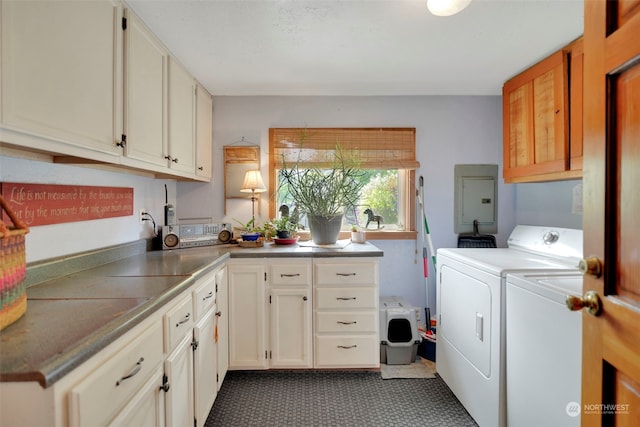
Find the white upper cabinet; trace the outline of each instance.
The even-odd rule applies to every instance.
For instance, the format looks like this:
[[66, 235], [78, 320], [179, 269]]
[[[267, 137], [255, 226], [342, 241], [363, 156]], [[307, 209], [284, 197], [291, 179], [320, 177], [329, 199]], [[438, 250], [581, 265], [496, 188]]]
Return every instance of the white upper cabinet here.
[[109, 1], [4, 1], [0, 4], [2, 41], [1, 82], [1, 122], [0, 135], [3, 142], [46, 151], [54, 150], [59, 154], [84, 157], [115, 163], [122, 150], [116, 146], [122, 131], [122, 33], [120, 29], [122, 12], [121, 3]]
[[165, 156], [169, 161], [169, 168], [195, 174], [195, 82], [193, 78], [173, 57], [169, 57], [168, 78], [168, 150]]
[[197, 84], [196, 89], [196, 174], [201, 177], [210, 180], [212, 176], [212, 116], [213, 106], [212, 97], [202, 85]]
[[166, 83], [168, 52], [161, 43], [131, 11], [125, 9], [126, 23], [126, 28], [124, 32], [125, 44], [125, 109], [125, 131], [126, 137], [125, 154], [128, 158], [142, 161], [164, 167], [168, 165], [164, 155], [167, 151], [166, 124], [167, 99], [166, 92]]
[[[80, 163], [108, 163], [153, 173], [158, 177], [205, 181], [211, 180], [211, 96], [202, 87], [197, 98], [195, 79], [171, 55], [164, 45], [124, 3], [116, 0], [60, 0], [52, 1], [30, 0], [1, 0], [0, 5], [1, 40], [0, 49], [0, 145], [48, 154], [56, 161]], [[196, 139], [203, 141], [200, 146], [196, 152]], [[196, 154], [200, 160], [196, 165]]]

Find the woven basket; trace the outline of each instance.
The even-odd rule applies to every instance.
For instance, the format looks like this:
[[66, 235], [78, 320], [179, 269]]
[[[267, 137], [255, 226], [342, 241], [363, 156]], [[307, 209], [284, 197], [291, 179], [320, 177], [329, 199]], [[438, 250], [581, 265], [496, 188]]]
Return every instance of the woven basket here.
[[[26, 272], [25, 237], [29, 230], [25, 223], [17, 218], [0, 194], [0, 330], [16, 321], [25, 313], [27, 304], [26, 290], [24, 283]], [[2, 220], [2, 210], [6, 211], [14, 226], [8, 227]]]

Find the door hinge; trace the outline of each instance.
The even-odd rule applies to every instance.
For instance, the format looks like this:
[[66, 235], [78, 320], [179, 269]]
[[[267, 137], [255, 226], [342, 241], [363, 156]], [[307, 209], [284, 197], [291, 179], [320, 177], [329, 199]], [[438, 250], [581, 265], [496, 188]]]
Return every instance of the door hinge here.
[[267, 349], [266, 351], [265, 349], [265, 359], [268, 359]]
[[267, 274], [268, 273], [264, 272], [264, 281], [267, 281]]
[[215, 286], [215, 292], [218, 293], [218, 283], [216, 283]]
[[127, 29], [127, 19], [128, 18], [124, 17], [122, 19], [122, 29], [125, 30]]
[[194, 339], [191, 344], [193, 352], [194, 351], [198, 348], [199, 342]]
[[269, 359], [272, 359], [272, 352], [270, 349], [269, 354]]
[[272, 297], [273, 296], [269, 295], [269, 304], [273, 303], [272, 302]]

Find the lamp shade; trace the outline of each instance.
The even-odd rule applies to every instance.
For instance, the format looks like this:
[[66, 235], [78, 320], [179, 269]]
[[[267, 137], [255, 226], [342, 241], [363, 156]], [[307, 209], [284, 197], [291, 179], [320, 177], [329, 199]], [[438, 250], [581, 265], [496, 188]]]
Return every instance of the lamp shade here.
[[430, 12], [434, 15], [439, 16], [450, 16], [460, 12], [464, 9], [470, 4], [471, 0], [427, 0], [427, 7]]
[[250, 170], [245, 173], [244, 180], [240, 191], [249, 193], [256, 192], [262, 192], [266, 191], [265, 185], [262, 178], [261, 174], [259, 170]]

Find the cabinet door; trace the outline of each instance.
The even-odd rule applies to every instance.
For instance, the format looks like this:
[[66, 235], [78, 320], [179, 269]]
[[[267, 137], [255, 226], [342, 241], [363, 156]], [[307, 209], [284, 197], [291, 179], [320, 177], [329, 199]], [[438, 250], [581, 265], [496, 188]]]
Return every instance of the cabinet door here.
[[196, 88], [196, 174], [209, 180], [212, 178], [212, 118], [213, 104], [211, 95], [199, 83]]
[[[1, 17], [2, 47], [1, 76], [2, 128], [42, 137], [29, 144], [29, 148], [38, 148], [70, 155], [77, 155], [115, 162], [121, 151], [115, 144], [122, 130], [122, 76], [121, 72], [122, 36], [120, 25], [121, 8], [117, 1], [3, 1]], [[74, 150], [74, 146], [94, 150], [97, 156]], [[3, 132], [2, 141], [11, 142], [10, 135]]]
[[570, 104], [570, 170], [582, 170], [583, 164], [583, 94], [584, 53], [583, 39], [581, 38], [569, 46], [570, 56], [570, 84], [569, 88]]
[[217, 294], [216, 298], [217, 304], [216, 316], [218, 341], [217, 344], [217, 350], [218, 354], [217, 358], [218, 364], [217, 381], [219, 390], [222, 385], [228, 369], [229, 363], [229, 322], [227, 269], [223, 267], [216, 275], [216, 284]]
[[312, 326], [311, 322], [312, 308], [310, 289], [275, 288], [271, 290], [270, 301], [270, 366], [276, 368], [309, 368], [313, 367], [312, 356]]
[[265, 268], [264, 264], [252, 264], [248, 261], [243, 264], [234, 264], [228, 265], [229, 305], [229, 369], [267, 369], [266, 326], [267, 322], [266, 313]]
[[193, 353], [194, 357], [194, 397], [195, 407], [196, 427], [200, 427], [205, 424], [208, 414], [214, 402], [217, 395], [217, 346], [215, 332], [215, 306], [201, 320], [194, 329], [194, 339], [197, 344], [197, 346]]
[[176, 348], [174, 352], [165, 360], [165, 375], [167, 376], [169, 387], [165, 395], [165, 403], [166, 427], [181, 427], [193, 425], [194, 419], [193, 380], [193, 365], [192, 334], [188, 333]]
[[566, 51], [560, 51], [506, 82], [503, 88], [503, 99], [504, 177], [506, 182], [517, 182], [519, 178], [566, 171], [568, 167], [568, 102], [567, 89], [568, 81]]
[[168, 158], [169, 168], [195, 174], [195, 83], [193, 78], [173, 57], [169, 57], [168, 64], [168, 133], [169, 137], [168, 146], [168, 151], [164, 156]]
[[159, 166], [166, 167], [167, 163], [165, 156], [167, 143], [165, 130], [166, 118], [166, 76], [168, 53], [162, 44], [130, 10], [125, 10], [127, 21], [127, 28], [125, 32], [125, 77], [124, 122], [127, 141], [125, 148], [125, 153], [128, 158], [139, 160]]
[[161, 386], [163, 374], [161, 365], [159, 366], [150, 379], [112, 422], [110, 425], [114, 427], [124, 427], [128, 426], [145, 427], [160, 427], [164, 426], [164, 405]]

